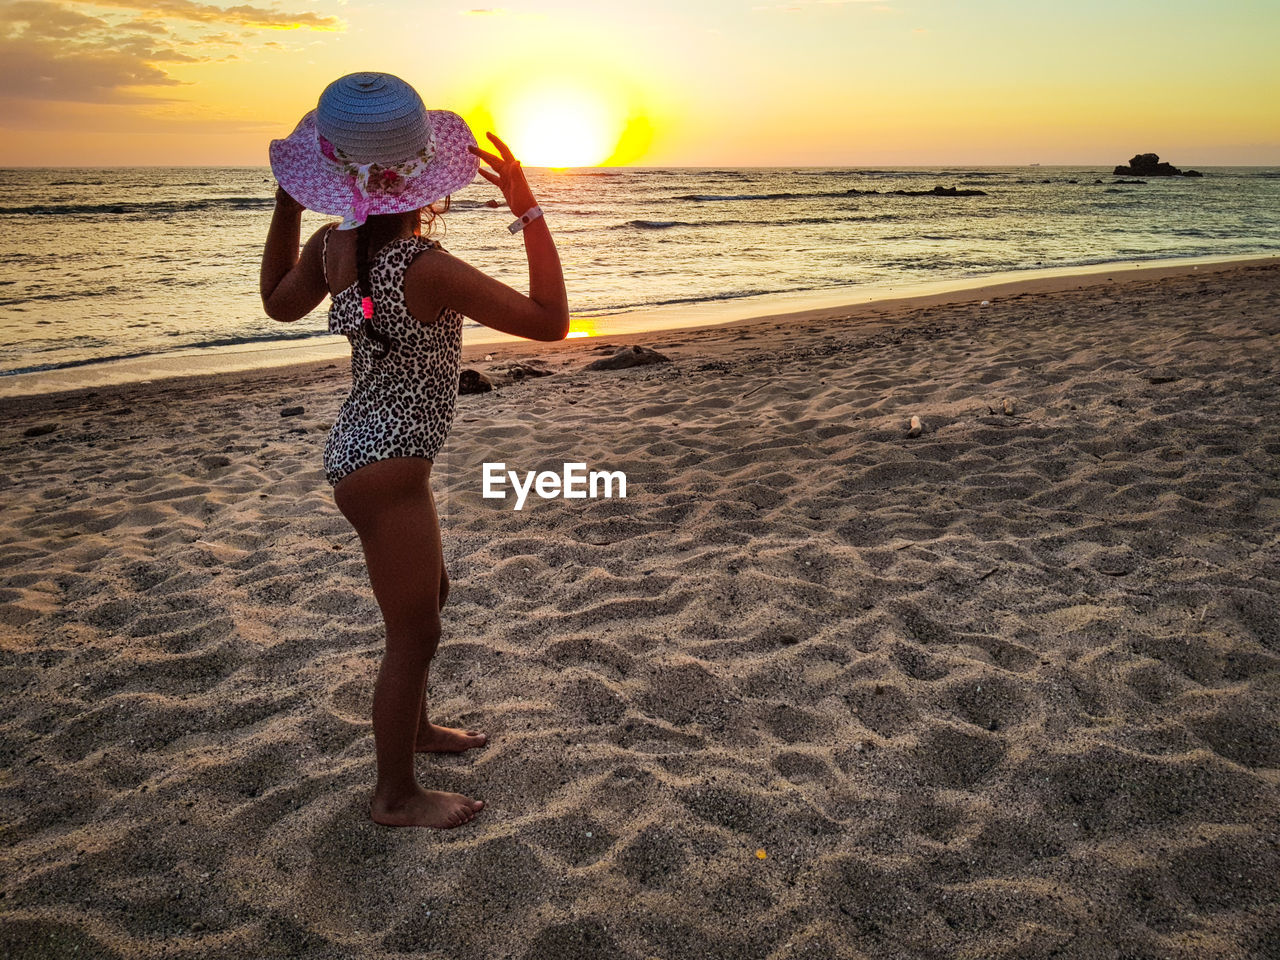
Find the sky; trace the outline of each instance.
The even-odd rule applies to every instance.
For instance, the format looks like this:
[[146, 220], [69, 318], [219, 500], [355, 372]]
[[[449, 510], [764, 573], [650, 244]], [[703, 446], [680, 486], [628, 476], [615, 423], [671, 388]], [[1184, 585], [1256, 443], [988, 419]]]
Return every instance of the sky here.
[[778, 3], [731, 0], [495, 0], [495, 6], [401, 0], [271, 0], [226, 4], [186, 0], [0, 0], [0, 166], [263, 165], [270, 139], [287, 135], [330, 80], [366, 69], [394, 73], [414, 85], [430, 108], [455, 110], [481, 136], [492, 128], [530, 165], [749, 166], [1084, 164], [1108, 166], [1149, 151], [1181, 167], [1280, 162], [1280, 2], [1234, 0], [1071, 0], [794, 0]]

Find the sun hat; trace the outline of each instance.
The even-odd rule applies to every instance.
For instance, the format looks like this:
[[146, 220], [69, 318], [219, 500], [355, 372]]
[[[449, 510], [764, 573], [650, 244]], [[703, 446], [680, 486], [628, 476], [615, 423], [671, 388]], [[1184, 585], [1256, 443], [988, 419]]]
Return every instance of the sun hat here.
[[316, 108], [305, 115], [289, 137], [270, 142], [270, 160], [273, 173], [281, 187], [308, 210], [343, 217], [338, 229], [351, 229], [363, 223], [370, 215], [403, 212], [424, 207], [468, 185], [476, 175], [479, 160], [466, 149], [477, 144], [465, 120], [448, 110], [427, 110], [417, 92], [403, 80], [387, 73], [363, 72], [344, 76], [328, 85], [320, 96]]

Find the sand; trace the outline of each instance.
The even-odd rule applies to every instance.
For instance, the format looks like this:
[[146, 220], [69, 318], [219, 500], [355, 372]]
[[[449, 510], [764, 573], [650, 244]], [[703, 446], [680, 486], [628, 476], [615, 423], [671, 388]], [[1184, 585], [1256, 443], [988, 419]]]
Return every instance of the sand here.
[[[494, 347], [488, 371], [515, 357], [538, 358], [555, 373], [465, 398], [434, 478], [452, 587], [429, 691], [433, 720], [486, 730], [490, 744], [458, 756], [418, 756], [423, 783], [485, 799], [486, 810], [459, 831], [387, 829], [366, 818], [375, 765], [369, 710], [383, 636], [356, 539], [334, 506], [319, 464], [325, 434], [346, 386], [345, 368], [328, 364], [7, 401], [0, 416], [0, 657], [0, 955], [15, 958], [768, 958], [1171, 958], [1280, 957], [1280, 265], [1273, 261], [1132, 279], [1076, 278], [1051, 290], [1014, 286], [991, 298], [877, 304], [701, 330], [610, 340], [656, 347], [674, 362], [614, 372], [582, 372], [609, 348], [592, 341]], [[577, 461], [628, 475], [628, 499], [483, 500], [480, 464], [499, 460], [522, 472]]]

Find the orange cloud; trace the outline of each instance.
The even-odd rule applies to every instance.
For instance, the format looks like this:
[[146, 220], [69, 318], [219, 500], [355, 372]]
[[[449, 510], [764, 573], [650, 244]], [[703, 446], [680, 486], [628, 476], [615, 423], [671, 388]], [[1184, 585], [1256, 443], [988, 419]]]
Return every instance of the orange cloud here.
[[108, 27], [108, 22], [102, 18], [86, 15], [53, 2], [42, 0], [21, 0], [0, 6], [0, 25], [7, 27], [6, 34], [20, 33], [32, 37], [57, 38], [73, 37], [81, 34], [85, 31]]
[[224, 8], [191, 0], [93, 0], [88, 5], [99, 15], [104, 7], [127, 11], [128, 18], [88, 14], [67, 3], [50, 0], [21, 0], [0, 5], [0, 96], [10, 105], [21, 99], [91, 103], [158, 102], [158, 90], [183, 84], [166, 69], [170, 65], [227, 59], [227, 49], [246, 42], [229, 31], [194, 36], [175, 36], [164, 20], [239, 28], [248, 31], [271, 29], [338, 30], [346, 25], [339, 19], [307, 12], [291, 13], [246, 5]]
[[165, 34], [170, 31], [164, 24], [154, 21], [139, 19], [135, 19], [121, 24], [122, 28], [157, 34]]
[[77, 0], [95, 8], [118, 8], [153, 17], [177, 19], [202, 23], [224, 23], [247, 27], [274, 29], [302, 29], [332, 31], [345, 29], [345, 24], [340, 18], [308, 12], [294, 13], [267, 9], [246, 4], [226, 8], [193, 0]]

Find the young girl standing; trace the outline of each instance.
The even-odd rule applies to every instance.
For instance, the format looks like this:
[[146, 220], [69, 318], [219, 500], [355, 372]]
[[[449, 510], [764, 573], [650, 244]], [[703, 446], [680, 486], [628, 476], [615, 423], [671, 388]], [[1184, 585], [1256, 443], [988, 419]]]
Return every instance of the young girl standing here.
[[[327, 440], [323, 463], [337, 506], [358, 533], [386, 630], [386, 650], [375, 686], [373, 716], [378, 776], [369, 811], [376, 823], [450, 828], [469, 822], [484, 805], [479, 799], [422, 788], [414, 774], [414, 752], [458, 752], [485, 744], [485, 734], [435, 725], [428, 720], [425, 693], [428, 669], [440, 638], [440, 612], [448, 591], [438, 519], [430, 486], [431, 467], [452, 425], [457, 392], [463, 315], [505, 333], [542, 341], [563, 340], [569, 328], [567, 297], [556, 247], [518, 161], [500, 139], [489, 133], [497, 154], [479, 149], [465, 122], [453, 112], [427, 109], [410, 85], [387, 73], [357, 73], [334, 80], [288, 138], [271, 142], [271, 165], [279, 186], [261, 267], [261, 293], [267, 315], [287, 323], [304, 317], [330, 295], [329, 330], [349, 337], [352, 349], [352, 387]], [[440, 211], [434, 205], [471, 182], [477, 172], [499, 187], [524, 237], [531, 293], [527, 297], [446, 252], [421, 232], [424, 210], [429, 231]], [[302, 208], [343, 218], [316, 231], [299, 251]]]

